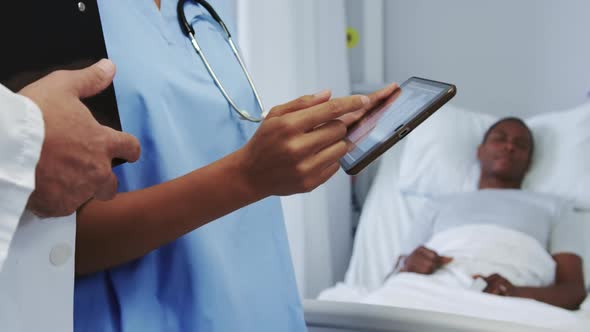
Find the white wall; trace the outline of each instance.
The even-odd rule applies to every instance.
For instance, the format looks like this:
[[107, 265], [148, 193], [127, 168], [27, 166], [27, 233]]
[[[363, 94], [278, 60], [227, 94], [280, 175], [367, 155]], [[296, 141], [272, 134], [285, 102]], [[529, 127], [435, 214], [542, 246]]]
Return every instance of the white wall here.
[[458, 87], [458, 94], [454, 101], [458, 105], [501, 115], [512, 113], [521, 116], [571, 107], [585, 101], [590, 87], [590, 1], [584, 0], [555, 1], [551, 0], [497, 0], [493, 1], [451, 0], [442, 1], [430, 0], [385, 0], [386, 80], [400, 82], [411, 76], [420, 76], [455, 83]]

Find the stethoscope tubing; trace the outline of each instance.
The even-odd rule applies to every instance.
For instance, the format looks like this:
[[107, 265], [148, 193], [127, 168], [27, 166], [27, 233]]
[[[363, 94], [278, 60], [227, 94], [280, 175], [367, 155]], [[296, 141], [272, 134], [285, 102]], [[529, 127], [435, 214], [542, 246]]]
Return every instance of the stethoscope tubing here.
[[[179, 0], [177, 6], [177, 13], [180, 26], [183, 32], [191, 41], [192, 46], [201, 59], [204, 65], [217, 86], [234, 111], [238, 113], [242, 119], [253, 122], [261, 122], [266, 115], [264, 107], [257, 89], [242, 59], [236, 46], [233, 41], [229, 30], [214, 8], [206, 0]], [[255, 96], [258, 105], [261, 111], [261, 117], [252, 116], [249, 112], [238, 107], [234, 101], [229, 95], [214, 71], [202, 50], [195, 36], [195, 32], [192, 26], [188, 21], [185, 14], [184, 7], [187, 1], [191, 1], [204, 7], [208, 12], [220, 26], [226, 35], [226, 39], [232, 51], [244, 73]]]

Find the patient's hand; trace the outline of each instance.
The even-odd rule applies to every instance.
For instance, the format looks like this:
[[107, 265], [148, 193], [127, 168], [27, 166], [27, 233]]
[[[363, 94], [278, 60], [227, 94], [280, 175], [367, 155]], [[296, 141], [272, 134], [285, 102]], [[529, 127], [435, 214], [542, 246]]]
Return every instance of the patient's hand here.
[[416, 249], [407, 257], [403, 263], [403, 266], [400, 272], [409, 272], [428, 275], [432, 274], [441, 267], [449, 263], [453, 260], [451, 257], [439, 256], [436, 252], [425, 247], [421, 246]]
[[488, 277], [476, 276], [475, 277], [479, 277], [483, 279], [487, 282], [487, 286], [484, 290], [485, 293], [493, 294], [495, 295], [513, 297], [511, 296], [516, 296], [516, 287], [509, 281], [505, 278], [498, 274], [494, 274]]

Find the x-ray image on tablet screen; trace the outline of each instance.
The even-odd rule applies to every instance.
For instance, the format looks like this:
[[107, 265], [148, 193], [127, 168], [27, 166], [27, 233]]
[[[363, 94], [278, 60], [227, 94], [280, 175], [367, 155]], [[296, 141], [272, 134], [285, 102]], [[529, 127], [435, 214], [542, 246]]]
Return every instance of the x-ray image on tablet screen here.
[[342, 167], [350, 174], [355, 174], [400, 140], [435, 111], [454, 96], [456, 90], [454, 86], [449, 84], [413, 77], [402, 84], [396, 92], [382, 104], [371, 110], [360, 120], [348, 130], [347, 140], [350, 145], [349, 153], [341, 160]]

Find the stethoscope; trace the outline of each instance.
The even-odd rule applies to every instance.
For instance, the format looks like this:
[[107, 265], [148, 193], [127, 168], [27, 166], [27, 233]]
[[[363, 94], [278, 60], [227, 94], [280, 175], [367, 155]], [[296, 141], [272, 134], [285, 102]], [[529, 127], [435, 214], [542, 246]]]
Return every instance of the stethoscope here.
[[[208, 72], [225, 98], [231, 106], [240, 116], [243, 120], [247, 120], [253, 122], [261, 122], [266, 115], [261, 99], [248, 71], [247, 70], [237, 49], [232, 40], [230, 32], [225, 24], [210, 4], [204, 0], [179, 0], [177, 7], [178, 17], [181, 28], [185, 35], [190, 38], [192, 45], [196, 52], [200, 57]], [[247, 79], [254, 94], [259, 107], [261, 111], [261, 117], [253, 117], [248, 111], [239, 108], [221, 83], [208, 61], [195, 37], [195, 32], [193, 28], [186, 18], [184, 6], [187, 1], [191, 1], [204, 7], [208, 12], [218, 23], [226, 35], [227, 40]]]

